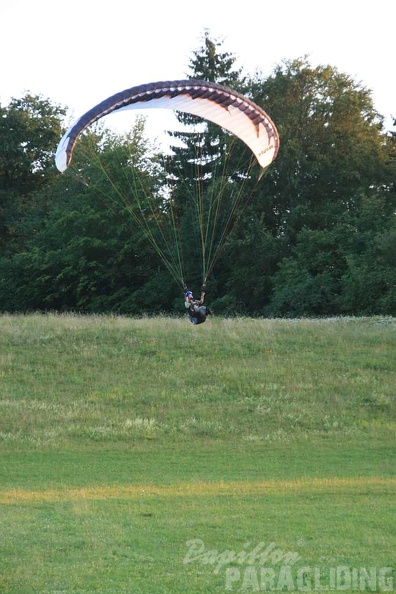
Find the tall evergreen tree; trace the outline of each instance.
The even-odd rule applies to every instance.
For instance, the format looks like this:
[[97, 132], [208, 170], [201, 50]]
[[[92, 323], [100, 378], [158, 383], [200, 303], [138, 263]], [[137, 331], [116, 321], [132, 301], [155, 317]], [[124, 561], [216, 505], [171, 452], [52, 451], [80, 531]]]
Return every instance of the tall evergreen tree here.
[[[195, 284], [202, 282], [211, 269], [213, 255], [223, 240], [221, 235], [226, 226], [231, 224], [231, 209], [237, 198], [236, 186], [228, 187], [230, 180], [236, 181], [238, 177], [238, 169], [235, 161], [241, 162], [241, 151], [245, 156], [249, 153], [242, 143], [216, 125], [190, 114], [179, 114], [178, 119], [186, 128], [185, 132], [175, 132], [170, 135], [178, 140], [173, 149], [173, 156], [169, 158], [169, 169], [172, 178], [171, 193], [177, 209], [181, 231], [181, 241], [184, 248], [188, 281]], [[232, 53], [221, 51], [223, 40], [213, 39], [206, 29], [203, 35], [201, 47], [194, 51], [189, 64], [189, 78], [214, 82], [238, 90], [242, 89], [243, 81], [240, 69], [235, 67], [236, 57]]]

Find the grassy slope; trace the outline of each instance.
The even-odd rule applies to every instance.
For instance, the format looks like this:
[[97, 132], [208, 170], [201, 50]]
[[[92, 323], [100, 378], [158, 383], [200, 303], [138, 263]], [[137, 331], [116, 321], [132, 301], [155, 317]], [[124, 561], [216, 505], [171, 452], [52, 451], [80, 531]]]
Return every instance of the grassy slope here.
[[[184, 320], [32, 315], [0, 318], [1, 491], [3, 540], [1, 592], [20, 594], [27, 592], [95, 592], [102, 594], [129, 592], [225, 592], [226, 567], [216, 573], [206, 558], [183, 564], [188, 539], [201, 539], [209, 549], [241, 551], [246, 543], [273, 543], [284, 552], [298, 552], [300, 559], [296, 566], [338, 567], [383, 567], [391, 564], [395, 541], [391, 520], [394, 496], [395, 377], [396, 319], [298, 320], [211, 320], [195, 328]], [[241, 592], [247, 564], [236, 565], [242, 577], [231, 586]]]

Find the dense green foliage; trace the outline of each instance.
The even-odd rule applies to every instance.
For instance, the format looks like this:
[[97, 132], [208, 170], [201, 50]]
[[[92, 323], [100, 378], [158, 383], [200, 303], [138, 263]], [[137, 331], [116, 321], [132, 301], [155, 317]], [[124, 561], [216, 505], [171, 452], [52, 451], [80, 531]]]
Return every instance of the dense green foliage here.
[[[144, 123], [137, 124], [131, 133], [118, 137], [99, 127], [82, 137], [74, 158], [74, 169], [61, 176], [56, 171], [53, 159], [65, 110], [41, 98], [28, 95], [0, 109], [0, 311], [63, 310], [130, 313], [172, 311], [180, 297], [180, 279], [197, 289], [208, 273], [208, 298], [216, 312], [274, 316], [322, 316], [344, 314], [396, 314], [396, 188], [396, 136], [383, 128], [383, 117], [377, 113], [368, 90], [331, 66], [312, 67], [305, 59], [284, 62], [266, 79], [259, 72], [248, 78], [235, 68], [235, 56], [221, 52], [221, 44], [205, 34], [202, 48], [194, 52], [190, 64], [191, 78], [204, 78], [234, 87], [264, 107], [276, 124], [282, 141], [278, 157], [258, 183], [258, 169], [247, 170], [240, 158], [249, 151], [210, 124], [201, 132], [174, 134], [183, 143], [166, 162], [144, 136]], [[203, 206], [202, 219], [209, 222], [208, 235], [222, 228], [233, 231], [211, 242], [212, 260], [198, 249], [200, 240], [193, 218], [194, 187], [199, 196], [225, 195], [224, 206], [236, 197], [239, 209], [229, 212], [221, 205], [214, 220], [212, 206]], [[156, 222], [167, 219], [173, 223], [169, 231], [153, 230]], [[183, 258], [172, 237], [177, 228], [178, 241], [184, 246]], [[179, 118], [187, 125], [196, 123], [196, 118], [185, 116]], [[158, 237], [168, 241], [160, 252]], [[171, 259], [175, 260], [176, 272], [168, 266]]]

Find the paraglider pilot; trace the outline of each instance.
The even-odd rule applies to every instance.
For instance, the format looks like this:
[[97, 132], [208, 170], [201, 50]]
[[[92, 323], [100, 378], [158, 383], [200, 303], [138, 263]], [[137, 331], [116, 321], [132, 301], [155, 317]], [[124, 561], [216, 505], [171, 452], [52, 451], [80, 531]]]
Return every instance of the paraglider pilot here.
[[205, 289], [203, 286], [201, 290], [201, 295], [199, 300], [195, 300], [192, 291], [187, 290], [185, 294], [185, 304], [186, 312], [191, 322], [196, 325], [199, 324], [204, 323], [208, 314], [208, 308], [203, 304], [205, 295]]

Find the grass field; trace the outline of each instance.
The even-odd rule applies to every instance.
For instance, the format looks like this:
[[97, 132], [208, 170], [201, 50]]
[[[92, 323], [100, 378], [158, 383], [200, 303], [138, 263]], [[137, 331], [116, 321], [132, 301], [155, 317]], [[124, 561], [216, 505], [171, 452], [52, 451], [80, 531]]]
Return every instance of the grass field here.
[[204, 326], [192, 326], [186, 319], [36, 314], [0, 317], [0, 497], [1, 511], [0, 592], [6, 594], [181, 594], [268, 591], [392, 591], [396, 589], [395, 468], [396, 318], [362, 318], [318, 320], [267, 320], [210, 318]]

